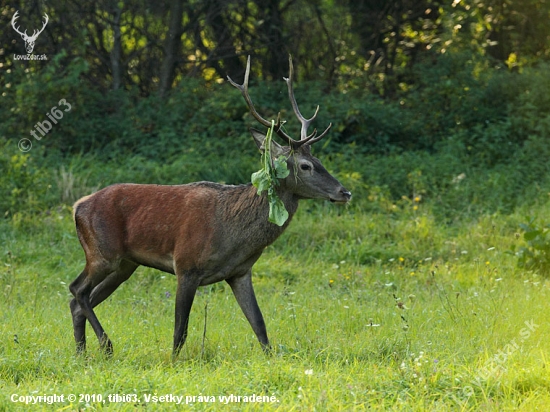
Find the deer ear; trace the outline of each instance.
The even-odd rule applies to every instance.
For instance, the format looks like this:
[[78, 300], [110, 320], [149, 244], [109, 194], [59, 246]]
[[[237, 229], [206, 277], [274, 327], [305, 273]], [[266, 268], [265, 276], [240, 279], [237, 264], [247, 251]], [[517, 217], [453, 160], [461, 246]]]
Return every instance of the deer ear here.
[[259, 150], [262, 151], [264, 150], [263, 144], [266, 137], [263, 133], [253, 128], [249, 128], [250, 131]]
[[[258, 148], [262, 153], [265, 150], [264, 143], [266, 137], [263, 133], [253, 128], [249, 128], [250, 131]], [[272, 155], [277, 156], [278, 156], [284, 152], [284, 148], [272, 139]]]

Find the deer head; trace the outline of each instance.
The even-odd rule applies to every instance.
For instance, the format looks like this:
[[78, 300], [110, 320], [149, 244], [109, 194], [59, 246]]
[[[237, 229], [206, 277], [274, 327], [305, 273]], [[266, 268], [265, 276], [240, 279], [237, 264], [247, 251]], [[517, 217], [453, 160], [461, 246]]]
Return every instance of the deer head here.
[[[289, 97], [293, 110], [301, 125], [300, 140], [294, 140], [282, 129], [283, 123], [279, 112], [274, 129], [275, 133], [289, 145], [284, 147], [272, 141], [273, 146], [271, 152], [273, 157], [285, 156], [290, 173], [283, 181], [283, 189], [290, 191], [299, 198], [308, 199], [326, 199], [332, 202], [347, 203], [351, 198], [351, 193], [342, 186], [324, 167], [318, 159], [312, 156], [310, 148], [312, 144], [321, 140], [331, 128], [331, 124], [318, 136], [315, 128], [308, 136], [308, 128], [319, 112], [319, 105], [311, 118], [307, 119], [301, 114], [295, 98], [292, 82], [293, 72], [292, 58], [289, 56], [289, 77], [284, 79], [287, 84]], [[271, 122], [262, 117], [255, 108], [248, 92], [248, 84], [250, 69], [250, 55], [247, 60], [244, 82], [241, 86], [228, 77], [229, 82], [240, 91], [246, 102], [252, 115], [259, 123], [268, 128], [272, 126]], [[250, 129], [259, 150], [264, 150], [265, 135], [258, 130]]]
[[36, 39], [42, 32], [45, 28], [49, 20], [48, 16], [45, 12], [45, 20], [41, 29], [39, 30], [34, 30], [32, 35], [30, 36], [27, 35], [27, 31], [21, 32], [15, 24], [18, 17], [18, 12], [17, 10], [12, 19], [11, 23], [13, 28], [17, 33], [21, 35], [22, 38], [25, 42], [25, 47], [28, 54], [32, 53], [34, 48]]

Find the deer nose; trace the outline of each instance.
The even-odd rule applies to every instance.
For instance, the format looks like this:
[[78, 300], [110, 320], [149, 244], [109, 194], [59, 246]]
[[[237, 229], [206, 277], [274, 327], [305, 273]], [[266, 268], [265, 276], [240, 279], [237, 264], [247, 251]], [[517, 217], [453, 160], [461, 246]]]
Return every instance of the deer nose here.
[[340, 192], [340, 193], [345, 199], [349, 200], [353, 197], [352, 196], [351, 192], [345, 189], [341, 189]]

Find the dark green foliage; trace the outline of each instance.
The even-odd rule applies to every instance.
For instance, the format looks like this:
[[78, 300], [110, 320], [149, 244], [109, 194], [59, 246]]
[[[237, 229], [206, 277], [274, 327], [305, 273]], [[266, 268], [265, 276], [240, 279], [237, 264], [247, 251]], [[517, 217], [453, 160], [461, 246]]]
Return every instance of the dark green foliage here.
[[[420, 196], [443, 222], [451, 222], [477, 213], [509, 212], [522, 203], [536, 199], [549, 186], [550, 128], [550, 99], [545, 91], [550, 89], [550, 66], [541, 65], [516, 74], [505, 69], [489, 70], [486, 62], [460, 55], [443, 55], [435, 60], [420, 64], [415, 88], [405, 91], [395, 100], [381, 98], [360, 90], [324, 93], [318, 83], [297, 83], [296, 94], [303, 114], [310, 117], [318, 103], [322, 107], [315, 125], [319, 130], [332, 121], [334, 128], [326, 139], [315, 146], [314, 151], [355, 195], [351, 209], [391, 211], [394, 204]], [[130, 90], [101, 93], [80, 83], [80, 75], [88, 69], [82, 60], [76, 59], [66, 67], [50, 65], [48, 69], [32, 76], [12, 74], [13, 90], [2, 97], [0, 132], [3, 150], [0, 156], [2, 192], [0, 203], [2, 215], [28, 211], [39, 212], [73, 200], [79, 194], [117, 182], [179, 184], [201, 179], [234, 184], [248, 182], [253, 171], [258, 169], [258, 152], [247, 129], [255, 124], [238, 92], [225, 83], [208, 85], [195, 79], [184, 80], [164, 99], [155, 94], [144, 97]], [[251, 95], [259, 111], [268, 119], [276, 117], [278, 110], [288, 122], [285, 126], [290, 135], [298, 134], [298, 126], [290, 107], [283, 81], [251, 85]], [[36, 123], [47, 119], [46, 113], [64, 97], [73, 107], [45, 137], [37, 142], [27, 133]], [[17, 148], [17, 141], [24, 137], [33, 139], [33, 149], [24, 155]]]
[[550, 270], [550, 224], [546, 224], [538, 225], [534, 217], [530, 217], [527, 222], [520, 225], [526, 245], [518, 248], [514, 248], [510, 251], [518, 257], [518, 267], [530, 270], [536, 270], [547, 274]]

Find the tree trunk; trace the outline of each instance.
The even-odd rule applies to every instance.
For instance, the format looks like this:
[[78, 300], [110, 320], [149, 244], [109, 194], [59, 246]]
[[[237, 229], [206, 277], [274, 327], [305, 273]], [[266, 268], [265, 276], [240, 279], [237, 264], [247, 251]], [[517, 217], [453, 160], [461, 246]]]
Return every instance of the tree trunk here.
[[160, 91], [161, 95], [165, 95], [171, 88], [175, 75], [175, 71], [181, 47], [182, 24], [183, 12], [183, 0], [174, 0], [171, 2], [170, 13], [170, 19], [168, 36], [167, 36], [164, 49], [164, 59], [162, 65], [160, 76]]
[[264, 45], [267, 49], [265, 56], [266, 62], [264, 65], [264, 76], [267, 75], [273, 79], [280, 79], [288, 74], [288, 48], [283, 37], [283, 28], [284, 24], [282, 14], [280, 0], [255, 0], [258, 8], [261, 12], [263, 9], [262, 18], [264, 22], [260, 30], [260, 38], [263, 38]]
[[215, 42], [215, 47], [210, 58], [211, 63], [221, 77], [224, 78], [228, 75], [234, 78], [242, 75], [244, 71], [244, 67], [239, 59], [237, 51], [235, 47], [235, 42], [229, 27], [224, 17], [228, 2], [223, 0], [210, 0], [206, 16], [206, 24], [211, 28]]
[[114, 41], [113, 48], [110, 54], [111, 67], [112, 75], [112, 90], [118, 90], [122, 85], [122, 77], [121, 58], [122, 54], [121, 35], [120, 21], [122, 12], [121, 8], [117, 6], [114, 6], [113, 17], [113, 23]]

